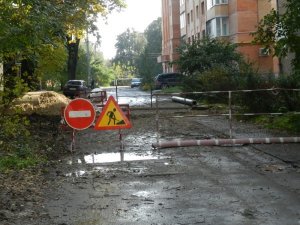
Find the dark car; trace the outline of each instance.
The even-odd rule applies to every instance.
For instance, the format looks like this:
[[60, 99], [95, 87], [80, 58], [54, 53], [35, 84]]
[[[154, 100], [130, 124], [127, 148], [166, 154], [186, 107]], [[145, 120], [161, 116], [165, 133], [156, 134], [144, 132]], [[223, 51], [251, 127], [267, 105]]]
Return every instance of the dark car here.
[[68, 97], [74, 98], [75, 97], [86, 97], [89, 91], [89, 89], [86, 84], [84, 80], [69, 80], [65, 85], [63, 89], [63, 94]]
[[132, 78], [131, 84], [131, 88], [138, 87], [141, 85], [142, 79], [140, 78]]
[[157, 89], [161, 89], [169, 87], [174, 86], [180, 85], [183, 79], [183, 75], [179, 73], [164, 73], [157, 75], [155, 78], [155, 88]]

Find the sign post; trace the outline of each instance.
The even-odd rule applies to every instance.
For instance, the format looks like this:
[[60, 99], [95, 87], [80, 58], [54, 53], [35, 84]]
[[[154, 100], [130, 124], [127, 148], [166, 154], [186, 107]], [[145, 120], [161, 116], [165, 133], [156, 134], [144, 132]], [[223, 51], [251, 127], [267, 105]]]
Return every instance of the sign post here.
[[71, 148], [71, 152], [75, 147], [75, 131], [78, 130], [83, 130], [89, 128], [94, 122], [96, 113], [94, 107], [88, 100], [80, 98], [77, 98], [70, 102], [66, 107], [64, 111], [64, 117], [67, 124], [72, 128], [73, 128], [72, 137]]

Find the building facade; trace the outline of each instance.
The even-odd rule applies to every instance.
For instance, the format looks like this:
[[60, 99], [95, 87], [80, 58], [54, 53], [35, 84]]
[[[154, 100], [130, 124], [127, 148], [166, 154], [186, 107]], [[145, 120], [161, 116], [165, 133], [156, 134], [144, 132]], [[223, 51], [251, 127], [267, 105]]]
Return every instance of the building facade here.
[[[251, 33], [256, 31], [259, 22], [272, 8], [276, 9], [277, 7], [278, 0], [192, 0], [162, 0], [163, 4], [162, 10], [163, 22], [171, 18], [175, 20], [174, 16], [178, 16], [177, 13], [170, 16], [165, 6], [169, 6], [169, 11], [171, 6], [173, 11], [179, 11], [179, 22], [180, 36], [181, 40], [190, 43], [194, 40], [200, 39], [207, 35], [208, 35], [214, 38], [221, 38], [229, 40], [230, 42], [238, 44], [238, 50], [245, 56], [248, 61], [253, 62], [261, 73], [269, 73], [278, 74], [279, 70], [279, 60], [275, 57], [274, 59], [262, 46], [254, 45], [251, 43], [253, 39]], [[163, 36], [163, 45], [166, 45], [166, 38], [170, 41], [172, 37], [167, 30], [163, 32], [167, 32]], [[171, 49], [166, 46], [168, 51], [163, 52], [163, 54], [170, 55], [174, 54]], [[173, 34], [177, 34], [176, 30], [177, 26], [172, 29]], [[172, 63], [172, 57], [165, 56]]]
[[179, 46], [181, 41], [180, 27], [179, 6], [179, 0], [162, 0], [162, 55], [158, 57], [158, 62], [162, 64], [164, 72], [173, 72], [177, 71], [176, 65], [171, 63], [180, 58], [176, 50]]

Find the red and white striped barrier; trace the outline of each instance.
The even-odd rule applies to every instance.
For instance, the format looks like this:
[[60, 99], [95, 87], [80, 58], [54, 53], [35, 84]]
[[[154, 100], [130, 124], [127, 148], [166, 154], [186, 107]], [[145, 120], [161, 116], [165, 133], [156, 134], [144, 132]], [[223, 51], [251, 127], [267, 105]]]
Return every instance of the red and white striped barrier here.
[[231, 139], [218, 139], [196, 140], [178, 140], [166, 141], [155, 143], [152, 144], [152, 147], [157, 148], [167, 148], [180, 147], [201, 146], [221, 146], [251, 144], [272, 144], [293, 143], [299, 143], [300, 141], [300, 137], [273, 137], [271, 138], [253, 138]]

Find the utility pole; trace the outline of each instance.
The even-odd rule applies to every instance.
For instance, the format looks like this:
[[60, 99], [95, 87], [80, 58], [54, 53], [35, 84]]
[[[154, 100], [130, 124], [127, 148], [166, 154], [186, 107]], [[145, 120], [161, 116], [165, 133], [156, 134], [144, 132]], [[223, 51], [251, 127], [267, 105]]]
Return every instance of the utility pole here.
[[90, 54], [89, 43], [88, 28], [86, 31], [86, 48], [87, 54], [86, 52], [87, 56], [87, 69], [88, 81], [88, 85], [91, 85], [91, 74], [90, 61], [90, 57], [91, 59]]
[[[279, 74], [280, 76], [283, 72], [283, 70], [282, 59], [280, 55], [278, 57]], [[276, 4], [277, 18], [277, 24], [281, 23], [279, 21], [280, 11], [279, 4], [279, 0], [276, 0]]]

